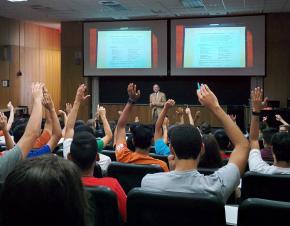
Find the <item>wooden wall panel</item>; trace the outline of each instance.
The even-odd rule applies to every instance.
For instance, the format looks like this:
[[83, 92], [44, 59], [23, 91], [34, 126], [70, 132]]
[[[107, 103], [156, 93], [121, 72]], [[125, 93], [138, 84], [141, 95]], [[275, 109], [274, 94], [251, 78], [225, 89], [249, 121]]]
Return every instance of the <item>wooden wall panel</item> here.
[[[32, 100], [31, 95], [31, 83], [37, 81], [45, 82], [48, 88], [57, 109], [59, 108], [60, 102], [60, 89], [61, 85], [60, 72], [61, 57], [60, 50], [60, 31], [45, 27], [40, 26], [36, 24], [3, 18], [0, 18], [0, 45], [8, 46], [10, 54], [10, 58], [6, 62], [9, 66], [5, 73], [6, 78], [10, 80], [10, 86], [7, 90], [1, 87], [0, 94], [3, 92], [9, 93], [9, 95], [1, 95], [0, 105], [1, 107], [5, 106], [10, 99], [15, 106], [23, 105], [28, 106], [31, 111]], [[23, 74], [20, 78], [16, 75], [20, 68]], [[3, 71], [3, 67], [0, 63], [0, 71]], [[20, 63], [19, 60], [19, 50], [20, 52]], [[20, 48], [19, 45], [19, 37], [20, 39]]]

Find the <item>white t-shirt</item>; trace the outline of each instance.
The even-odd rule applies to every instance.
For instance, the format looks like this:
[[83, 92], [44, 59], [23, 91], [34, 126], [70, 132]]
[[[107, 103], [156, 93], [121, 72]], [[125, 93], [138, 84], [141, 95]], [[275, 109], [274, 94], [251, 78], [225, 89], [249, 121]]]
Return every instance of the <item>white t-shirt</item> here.
[[211, 195], [216, 197], [225, 203], [232, 193], [240, 183], [240, 173], [238, 168], [234, 163], [230, 163], [216, 171], [215, 173], [207, 176], [200, 174], [197, 170], [185, 171], [173, 171], [164, 173], [148, 174], [142, 179], [141, 187], [147, 189], [160, 191], [179, 192], [191, 193], [205, 195]]
[[[105, 175], [107, 171], [109, 164], [110, 166], [111, 161], [110, 157], [107, 156], [99, 153], [99, 161], [96, 161], [100, 166], [102, 170], [102, 174]], [[72, 138], [68, 138], [63, 141], [63, 156], [66, 160], [67, 158], [67, 157], [70, 152], [70, 150], [71, 144], [73, 140]]]
[[250, 171], [251, 171], [264, 174], [290, 174], [290, 168], [283, 168], [268, 164], [262, 159], [260, 150], [256, 149], [253, 149], [250, 151], [248, 163], [249, 161], [249, 167]]

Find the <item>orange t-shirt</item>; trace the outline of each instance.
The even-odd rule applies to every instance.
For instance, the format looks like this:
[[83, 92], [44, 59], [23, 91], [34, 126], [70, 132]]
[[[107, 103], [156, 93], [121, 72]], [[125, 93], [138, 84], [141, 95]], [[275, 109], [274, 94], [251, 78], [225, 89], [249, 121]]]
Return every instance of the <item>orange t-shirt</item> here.
[[50, 132], [46, 130], [45, 129], [39, 137], [38, 137], [33, 146], [33, 149], [37, 149], [41, 148], [48, 143], [51, 137]]
[[158, 165], [165, 171], [163, 172], [168, 172], [169, 170], [167, 165], [165, 162], [158, 159], [152, 158], [151, 156], [142, 154], [137, 152], [133, 152], [131, 151], [127, 148], [127, 144], [123, 143], [120, 143], [116, 145], [116, 157], [117, 161], [125, 163], [129, 163], [140, 164], [148, 165], [153, 164]]

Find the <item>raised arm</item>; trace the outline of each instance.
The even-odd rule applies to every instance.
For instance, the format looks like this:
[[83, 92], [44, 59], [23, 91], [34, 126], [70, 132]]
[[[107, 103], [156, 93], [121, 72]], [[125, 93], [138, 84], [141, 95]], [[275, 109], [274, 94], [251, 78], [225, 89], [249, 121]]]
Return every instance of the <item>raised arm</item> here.
[[105, 135], [102, 139], [104, 144], [104, 147], [110, 142], [113, 136], [109, 123], [106, 116], [106, 110], [105, 108], [101, 106], [99, 109], [99, 114], [101, 119], [103, 123], [103, 124]]
[[7, 118], [4, 113], [0, 112], [0, 130], [4, 131], [3, 132], [3, 133], [5, 140], [6, 149], [9, 150], [13, 148], [14, 147], [14, 143], [9, 133], [7, 121]]
[[239, 169], [241, 175], [244, 171], [247, 163], [249, 152], [249, 144], [243, 134], [238, 127], [224, 111], [220, 106], [218, 101], [216, 97], [212, 91], [211, 91], [207, 85], [201, 85], [201, 88], [197, 92], [198, 97], [201, 104], [209, 109], [221, 122], [229, 138], [235, 147], [232, 153], [230, 158], [229, 163], [234, 163]]
[[67, 122], [67, 115], [65, 111], [61, 110], [58, 111], [59, 114], [63, 119], [64, 126], [62, 130], [62, 137], [66, 136], [65, 135], [66, 126]]
[[155, 141], [163, 137], [162, 130], [163, 123], [167, 114], [169, 109], [175, 105], [175, 101], [171, 99], [169, 99], [165, 104], [156, 122], [155, 126], [155, 130], [154, 139]]
[[187, 115], [189, 119], [189, 123], [194, 126], [195, 125], [194, 122], [191, 112], [190, 108], [188, 106], [185, 110], [185, 112]]
[[250, 131], [250, 145], [251, 149], [260, 149], [259, 142], [259, 124], [260, 114], [261, 110], [265, 107], [266, 100], [264, 103], [262, 99], [263, 97], [263, 90], [259, 87], [258, 87], [251, 91], [252, 112]]
[[66, 126], [65, 139], [69, 138], [73, 138], [74, 134], [74, 127], [78, 112], [81, 102], [86, 100], [91, 95], [86, 95], [86, 93], [87, 87], [83, 84], [81, 85], [80, 85], [77, 91], [74, 103], [72, 108], [68, 116], [67, 124]]
[[289, 126], [289, 124], [281, 117], [283, 116], [276, 114], [278, 115], [275, 115], [277, 121], [281, 122], [283, 125]]
[[25, 158], [31, 150], [35, 141], [38, 137], [40, 134], [41, 125], [42, 117], [42, 106], [43, 90], [44, 84], [42, 83], [34, 83], [33, 82], [32, 87], [33, 105], [31, 114], [24, 133], [22, 137], [17, 144], [17, 145], [22, 151], [22, 157]]
[[60, 125], [54, 105], [54, 104], [50, 96], [47, 92], [44, 93], [43, 102], [42, 100], [43, 105], [49, 113], [50, 119], [51, 117], [52, 130], [52, 134], [50, 139], [48, 143], [47, 144], [50, 148], [51, 151], [53, 151], [57, 145], [62, 136], [61, 126]]
[[10, 100], [9, 103], [8, 102], [7, 107], [10, 111], [10, 113], [7, 125], [7, 129], [9, 132], [14, 121], [14, 112], [15, 114], [14, 109], [14, 107], [11, 102]]
[[48, 131], [51, 136], [52, 134], [53, 130], [52, 132], [53, 126], [52, 121], [51, 114], [49, 110], [45, 108], [45, 119], [46, 119], [45, 123], [44, 130]]
[[116, 136], [116, 141], [115, 139], [116, 145], [117, 145], [121, 143], [125, 143], [126, 141], [126, 132], [125, 130], [128, 120], [133, 108], [133, 106], [140, 97], [140, 90], [137, 91], [136, 85], [132, 83], [130, 83], [127, 89], [129, 98], [125, 107], [118, 121], [117, 128], [116, 127], [117, 130], [115, 134]]
[[179, 121], [178, 120], [177, 124], [182, 125], [184, 124], [184, 120], [183, 109], [182, 107], [178, 107], [176, 111], [177, 116]]

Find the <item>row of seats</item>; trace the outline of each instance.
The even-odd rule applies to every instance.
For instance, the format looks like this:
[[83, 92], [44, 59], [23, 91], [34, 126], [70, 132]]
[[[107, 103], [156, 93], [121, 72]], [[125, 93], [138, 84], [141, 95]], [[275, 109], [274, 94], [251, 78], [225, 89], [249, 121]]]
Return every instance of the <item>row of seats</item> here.
[[[129, 226], [179, 226], [189, 226], [193, 225], [200, 226], [226, 226], [225, 213], [225, 206], [214, 197], [209, 197], [184, 193], [168, 192], [161, 192], [144, 190], [140, 188], [136, 188], [129, 192], [127, 200], [127, 221]], [[240, 206], [238, 212], [238, 226], [288, 226], [289, 222], [287, 213], [290, 213], [290, 203], [252, 198], [243, 201]], [[85, 188], [90, 195], [90, 202], [93, 206], [95, 217], [95, 225], [102, 226], [116, 226], [120, 225], [120, 217], [118, 211], [116, 197], [112, 191], [104, 187]]]

